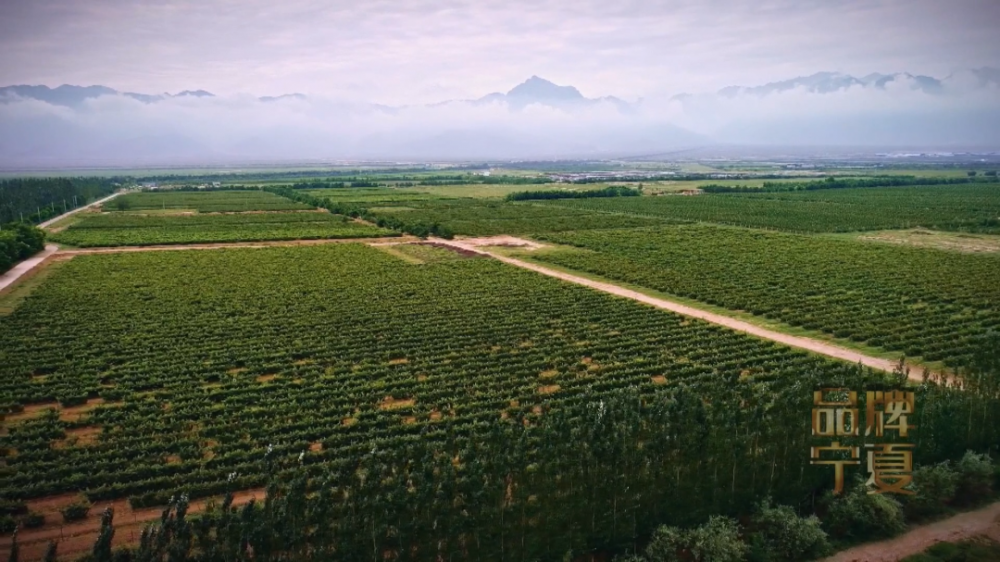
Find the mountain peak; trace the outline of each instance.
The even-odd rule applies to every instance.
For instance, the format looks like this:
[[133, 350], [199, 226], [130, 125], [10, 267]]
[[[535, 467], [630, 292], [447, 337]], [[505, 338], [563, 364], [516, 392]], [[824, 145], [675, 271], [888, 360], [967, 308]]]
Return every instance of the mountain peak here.
[[581, 93], [573, 86], [560, 86], [540, 77], [533, 75], [529, 79], [510, 90], [507, 94], [508, 98], [521, 99], [528, 101], [581, 101], [585, 99]]

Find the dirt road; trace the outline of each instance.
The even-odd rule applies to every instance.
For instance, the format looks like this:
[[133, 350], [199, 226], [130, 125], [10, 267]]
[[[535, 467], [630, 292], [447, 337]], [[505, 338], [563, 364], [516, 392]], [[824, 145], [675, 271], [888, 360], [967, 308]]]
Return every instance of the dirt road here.
[[58, 247], [54, 245], [46, 245], [44, 250], [32, 257], [17, 264], [10, 270], [0, 276], [0, 292], [2, 292], [8, 287], [37, 267], [57, 252]]
[[948, 541], [958, 541], [981, 535], [1000, 541], [1000, 501], [977, 511], [960, 514], [938, 522], [916, 528], [903, 535], [889, 540], [861, 545], [838, 553], [822, 562], [894, 562], [911, 555], [918, 553], [939, 542]]
[[51, 225], [69, 216], [102, 204], [124, 193], [121, 190], [106, 197], [81, 207], [69, 211], [63, 214], [44, 222], [40, 223], [37, 227], [44, 229], [48, 228]]
[[[487, 245], [496, 245], [473, 239], [457, 240], [431, 239], [432, 243], [493, 258], [508, 264], [621, 297], [746, 333], [757, 337], [853, 363], [859, 363], [875, 369], [891, 372], [897, 364], [893, 361], [865, 355], [856, 351], [813, 339], [785, 334], [757, 326], [753, 324], [726, 316], [709, 312], [672, 301], [653, 297], [612, 284], [597, 281], [561, 272], [521, 260], [500, 255], [483, 248]], [[912, 380], [921, 380], [921, 371], [911, 367], [910, 376]], [[504, 245], [516, 245], [513, 239], [508, 239]], [[532, 247], [531, 241], [524, 241], [526, 247]]]
[[398, 237], [358, 238], [340, 238], [300, 240], [282, 240], [247, 242], [230, 242], [162, 245], [104, 247], [65, 249], [58, 252], [58, 256], [68, 256], [86, 254], [125, 253], [134, 252], [194, 250], [203, 250], [233, 248], [258, 248], [288, 246], [299, 246], [341, 243], [360, 243], [371, 244], [402, 243], [413, 242], [417, 238], [406, 236]]

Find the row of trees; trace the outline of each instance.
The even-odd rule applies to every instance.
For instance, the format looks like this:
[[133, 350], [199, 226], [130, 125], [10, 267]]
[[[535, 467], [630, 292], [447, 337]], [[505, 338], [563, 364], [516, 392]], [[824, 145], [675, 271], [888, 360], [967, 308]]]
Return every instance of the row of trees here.
[[449, 239], [453, 238], [454, 234], [449, 228], [436, 222], [432, 223], [427, 223], [419, 221], [408, 221], [392, 216], [381, 216], [370, 212], [367, 208], [355, 203], [335, 202], [327, 198], [316, 197], [285, 187], [268, 187], [263, 190], [315, 207], [326, 209], [332, 213], [357, 218], [374, 223], [378, 226], [424, 238], [431, 236]]
[[11, 223], [0, 228], [0, 275], [12, 268], [14, 264], [35, 254], [43, 249], [45, 237], [43, 231], [27, 224], [21, 223]]
[[979, 178], [970, 175], [969, 177], [950, 177], [882, 176], [867, 178], [836, 178], [832, 177], [819, 181], [791, 182], [764, 182], [761, 187], [720, 185], [714, 184], [702, 186], [701, 189], [707, 193], [743, 193], [804, 191], [830, 189], [909, 186], [946, 185], [964, 184], [982, 182], [997, 182], [996, 175]]
[[0, 224], [17, 221], [36, 224], [110, 194], [114, 192], [120, 182], [117, 178], [87, 178], [18, 178], [0, 181]]
[[602, 189], [581, 191], [553, 190], [527, 191], [509, 193], [504, 200], [511, 201], [538, 200], [573, 199], [597, 198], [612, 197], [633, 197], [642, 195], [642, 185], [637, 188], [632, 188], [624, 186], [608, 186]]
[[[260, 462], [270, 481], [264, 499], [235, 508], [228, 493], [222, 504], [189, 517], [186, 495], [173, 497], [159, 522], [145, 529], [136, 550], [111, 553], [112, 513], [105, 511], [92, 561], [233, 560], [500, 560], [571, 559], [583, 555], [624, 554], [629, 562], [794, 562], [826, 555], [831, 546], [891, 536], [904, 531], [908, 521], [921, 521], [955, 507], [968, 507], [993, 497], [1000, 474], [989, 455], [966, 451], [943, 461], [933, 447], [917, 451], [924, 462], [914, 473], [914, 494], [902, 502], [887, 495], [869, 495], [860, 477], [844, 496], [833, 497], [813, 469], [758, 463], [718, 448], [728, 429], [749, 445], [767, 440], [765, 434], [788, 429], [757, 425], [785, 416], [746, 405], [725, 421], [703, 404], [704, 395], [683, 386], [664, 400], [643, 401], [638, 393], [625, 389], [597, 403], [568, 404], [535, 420], [537, 426], [520, 420], [485, 423], [477, 440], [454, 432], [441, 441], [420, 439], [392, 449], [373, 441], [370, 450], [337, 467], [295, 466], [266, 452]], [[989, 405], [987, 420], [997, 421], [1000, 410], [995, 394], [928, 381], [919, 388], [918, 404], [935, 413], [941, 401], [962, 403], [961, 414]], [[933, 414], [919, 416], [919, 431], [987, 451], [990, 442], [947, 431], [950, 423]], [[766, 472], [776, 470], [783, 476], [768, 486]], [[995, 438], [995, 430], [979, 437]]]

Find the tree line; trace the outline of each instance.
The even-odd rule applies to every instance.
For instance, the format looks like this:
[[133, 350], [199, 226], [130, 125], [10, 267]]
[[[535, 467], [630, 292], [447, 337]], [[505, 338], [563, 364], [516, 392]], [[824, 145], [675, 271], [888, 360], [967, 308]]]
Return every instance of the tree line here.
[[996, 182], [998, 178], [994, 175], [980, 178], [973, 176], [952, 178], [934, 177], [899, 176], [881, 176], [869, 178], [839, 178], [829, 177], [825, 180], [800, 182], [763, 182], [762, 187], [746, 186], [731, 186], [714, 184], [701, 186], [702, 190], [707, 193], [751, 193], [804, 191], [830, 189], [911, 186], [950, 185], [991, 182]]
[[642, 192], [642, 185], [637, 188], [632, 188], [624, 186], [608, 186], [603, 189], [582, 191], [548, 190], [514, 192], [509, 194], [504, 198], [507, 201], [573, 199], [615, 197], [629, 197], [640, 196]]
[[113, 193], [120, 182], [115, 178], [78, 177], [80, 178], [20, 178], [0, 180], [0, 224], [17, 221], [37, 224], [58, 215]]
[[43, 231], [27, 224], [18, 222], [5, 225], [0, 229], [0, 275], [12, 268], [14, 264], [35, 254], [44, 249], [45, 236]]
[[[996, 373], [970, 372], [964, 381], [928, 380], [916, 388], [918, 411], [912, 420], [918, 429], [913, 496], [869, 495], [860, 475], [842, 496], [830, 495], [830, 475], [807, 465], [805, 446], [812, 386], [821, 381], [807, 374], [807, 384], [790, 383], [770, 397], [720, 381], [676, 386], [655, 397], [644, 397], [633, 389], [622, 389], [600, 401], [569, 403], [531, 418], [482, 421], [477, 437], [451, 427], [392, 448], [375, 439], [349, 461], [329, 468], [265, 452], [259, 462], [269, 481], [264, 499], [233, 507], [231, 493], [218, 505], [191, 516], [185, 494], [172, 497], [159, 522], [146, 527], [136, 548], [112, 552], [113, 511], [102, 514], [102, 528], [88, 561], [335, 560], [545, 560], [619, 556], [622, 562], [795, 562], [829, 554], [832, 546], [899, 535], [907, 526], [993, 499], [1000, 475], [989, 453], [996, 454], [1000, 403], [997, 399]], [[858, 369], [837, 383], [852, 386], [874, 383]], [[967, 426], [966, 413], [977, 421]]]

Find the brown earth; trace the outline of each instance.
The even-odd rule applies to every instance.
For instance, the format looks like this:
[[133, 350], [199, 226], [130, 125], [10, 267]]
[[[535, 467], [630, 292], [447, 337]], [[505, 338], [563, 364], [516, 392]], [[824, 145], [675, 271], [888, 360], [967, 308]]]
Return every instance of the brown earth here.
[[[144, 525], [159, 519], [163, 509], [159, 507], [133, 510], [126, 499], [94, 503], [86, 520], [64, 524], [60, 511], [64, 507], [85, 498], [78, 494], [65, 494], [26, 502], [29, 510], [43, 514], [46, 520], [45, 526], [35, 529], [21, 529], [18, 534], [21, 562], [31, 562], [42, 560], [49, 541], [57, 541], [59, 560], [73, 560], [91, 551], [100, 529], [100, 515], [106, 507], [113, 507], [115, 531], [113, 546], [118, 547], [137, 544]], [[233, 506], [243, 505], [255, 498], [263, 500], [265, 493], [263, 489], [254, 489], [234, 493]], [[209, 499], [191, 501], [188, 513], [197, 513], [206, 509]], [[12, 539], [10, 534], [0, 538], [0, 552], [7, 556]], [[214, 501], [221, 505], [222, 498], [218, 497]]]
[[378, 237], [374, 238], [343, 238], [329, 239], [240, 242], [208, 243], [168, 245], [134, 246], [104, 247], [92, 248], [64, 249], [59, 251], [59, 255], [68, 255], [158, 251], [197, 250], [228, 248], [256, 248], [296, 246], [316, 245], [338, 243], [363, 243], [370, 244], [390, 241], [411, 242], [417, 239], [412, 237]]
[[883, 541], [865, 544], [840, 552], [824, 560], [823, 562], [894, 562], [906, 557], [923, 551], [939, 542], [954, 542], [984, 535], [1000, 542], [1000, 501], [979, 510], [960, 514], [938, 522], [918, 527], [898, 537]]

